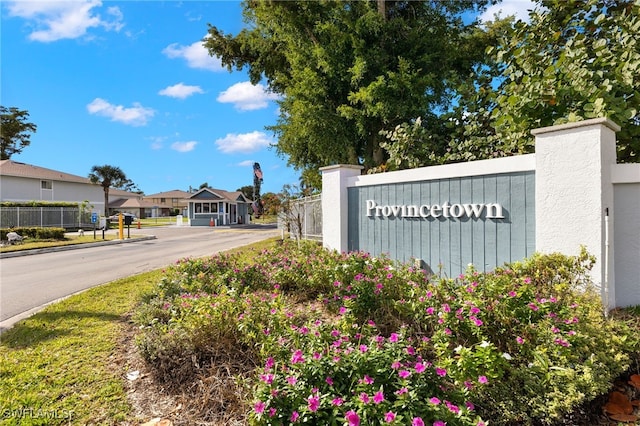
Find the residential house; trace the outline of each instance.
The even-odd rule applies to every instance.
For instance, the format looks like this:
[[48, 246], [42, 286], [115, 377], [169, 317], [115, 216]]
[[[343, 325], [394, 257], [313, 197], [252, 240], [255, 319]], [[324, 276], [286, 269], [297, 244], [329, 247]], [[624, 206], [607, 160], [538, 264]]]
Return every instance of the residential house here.
[[[99, 214], [104, 213], [104, 194], [102, 186], [92, 183], [88, 178], [28, 164], [7, 159], [0, 161], [0, 202], [11, 202], [26, 203], [35, 201], [54, 202], [61, 202], [87, 205], [90, 210]], [[130, 212], [139, 217], [145, 217], [139, 214], [144, 212], [146, 207], [142, 201], [142, 195], [111, 188], [109, 192], [109, 214], [116, 212]]]
[[157, 217], [172, 216], [178, 214], [185, 216], [188, 214], [188, 200], [192, 193], [175, 189], [177, 190], [173, 190], [144, 196], [144, 201], [151, 204], [152, 208], [148, 215], [150, 217]]
[[244, 224], [249, 223], [249, 212], [251, 200], [247, 199], [242, 192], [237, 191], [231, 192], [210, 188], [203, 188], [190, 196], [188, 200], [188, 215], [190, 226], [214, 226], [238, 224]]
[[38, 201], [75, 203], [80, 204], [87, 200], [94, 211], [104, 212], [104, 194], [101, 186], [92, 184], [88, 178], [53, 170], [7, 159], [0, 161], [0, 201], [23, 202]]

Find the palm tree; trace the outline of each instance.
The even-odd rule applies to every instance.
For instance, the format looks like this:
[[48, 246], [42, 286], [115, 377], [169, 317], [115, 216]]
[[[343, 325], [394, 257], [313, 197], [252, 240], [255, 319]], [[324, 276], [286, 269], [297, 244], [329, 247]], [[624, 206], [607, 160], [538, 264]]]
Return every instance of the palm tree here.
[[124, 172], [118, 167], [107, 165], [101, 166], [93, 166], [88, 177], [92, 183], [99, 184], [103, 187], [104, 195], [104, 209], [105, 217], [108, 217], [108, 211], [109, 189], [112, 187], [122, 189], [130, 189], [136, 186], [131, 180], [127, 178]]

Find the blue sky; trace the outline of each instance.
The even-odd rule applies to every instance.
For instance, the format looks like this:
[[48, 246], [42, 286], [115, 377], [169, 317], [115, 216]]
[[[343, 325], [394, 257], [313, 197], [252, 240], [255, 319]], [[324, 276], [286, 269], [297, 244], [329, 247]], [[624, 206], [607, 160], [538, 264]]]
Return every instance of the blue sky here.
[[[262, 86], [251, 86], [245, 72], [229, 72], [201, 46], [210, 22], [227, 33], [237, 34], [243, 26], [240, 1], [118, 1], [80, 0], [56, 2], [1, 1], [1, 70], [0, 103], [6, 107], [15, 107], [30, 112], [29, 121], [39, 126], [29, 145], [21, 154], [11, 156], [13, 160], [87, 177], [93, 165], [119, 166], [147, 195], [175, 189], [186, 190], [206, 182], [214, 188], [229, 190], [252, 184], [252, 163], [260, 162], [264, 175], [263, 192], [279, 192], [284, 184], [297, 184], [299, 175], [269, 146], [276, 141], [264, 126], [275, 124], [278, 114], [275, 97]], [[532, 3], [522, 0], [512, 0], [499, 6], [510, 13], [522, 14]]]

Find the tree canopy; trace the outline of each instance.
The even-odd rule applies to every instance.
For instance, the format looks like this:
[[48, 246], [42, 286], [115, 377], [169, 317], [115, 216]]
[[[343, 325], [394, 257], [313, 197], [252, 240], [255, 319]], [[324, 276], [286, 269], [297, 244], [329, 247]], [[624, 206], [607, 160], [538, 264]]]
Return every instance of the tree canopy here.
[[110, 188], [120, 189], [130, 191], [138, 190], [136, 186], [131, 180], [127, 178], [124, 172], [118, 167], [107, 165], [101, 166], [93, 166], [88, 177], [92, 183], [101, 185], [103, 187], [104, 195], [104, 212], [105, 216], [108, 216], [108, 212], [109, 192]]
[[360, 1], [283, 1], [253, 0], [242, 3], [244, 16], [249, 25], [236, 35], [225, 34], [215, 26], [209, 26], [209, 33], [204, 42], [211, 55], [217, 55], [229, 70], [246, 68], [254, 85], [266, 77], [270, 90], [281, 95], [278, 123], [268, 128], [279, 137], [275, 148], [297, 169], [310, 170], [336, 163], [362, 164], [367, 168], [378, 166], [387, 159], [379, 143], [385, 139], [379, 131], [393, 127], [413, 117], [422, 116], [424, 121], [438, 121], [438, 110], [447, 109], [457, 86], [482, 61], [487, 40], [480, 33], [475, 23], [463, 23], [462, 12], [481, 10], [491, 0], [391, 1], [376, 0]]
[[470, 160], [534, 152], [534, 139], [530, 133], [531, 129], [606, 116], [622, 126], [617, 135], [618, 162], [640, 162], [640, 12], [640, 0], [588, 0], [582, 1], [538, 0], [538, 7], [532, 12], [528, 24], [522, 21], [506, 26], [504, 21], [487, 25], [487, 30], [499, 34], [496, 45], [489, 47], [486, 67], [479, 70], [476, 80], [448, 118], [452, 129], [447, 151], [442, 155], [431, 145], [432, 129], [417, 120], [410, 120], [384, 133], [388, 140], [383, 145], [391, 155], [389, 168], [405, 168], [445, 162]]
[[28, 111], [19, 109], [15, 107], [8, 108], [0, 105], [0, 115], [1, 119], [0, 130], [0, 160], [10, 159], [12, 155], [21, 153], [24, 148], [30, 145], [30, 133], [35, 133], [37, 129], [36, 125], [27, 121], [29, 115]]

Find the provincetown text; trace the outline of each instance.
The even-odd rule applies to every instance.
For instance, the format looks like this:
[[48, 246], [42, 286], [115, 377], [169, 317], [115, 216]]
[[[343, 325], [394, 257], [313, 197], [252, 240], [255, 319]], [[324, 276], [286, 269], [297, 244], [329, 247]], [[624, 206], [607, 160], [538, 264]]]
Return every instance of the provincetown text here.
[[373, 200], [366, 200], [366, 209], [368, 217], [389, 217], [412, 218], [425, 218], [430, 217], [437, 218], [441, 217], [446, 218], [481, 218], [484, 211], [487, 219], [504, 219], [503, 209], [501, 205], [497, 203], [488, 203], [484, 204], [480, 203], [451, 204], [447, 201], [441, 204], [403, 205], [379, 205]]

